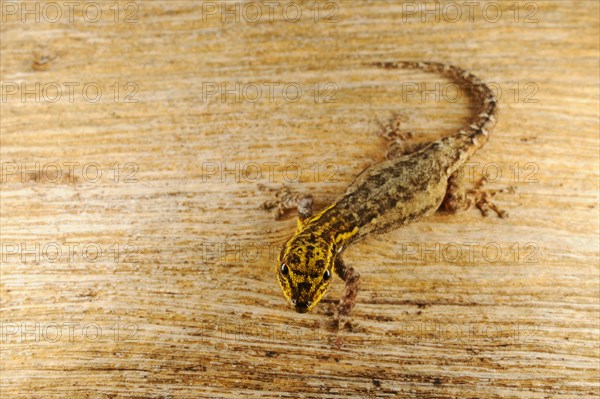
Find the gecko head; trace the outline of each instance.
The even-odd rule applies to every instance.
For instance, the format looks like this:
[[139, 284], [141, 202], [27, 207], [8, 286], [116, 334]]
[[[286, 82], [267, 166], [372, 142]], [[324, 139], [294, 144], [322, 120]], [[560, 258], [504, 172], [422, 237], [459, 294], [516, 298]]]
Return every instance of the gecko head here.
[[277, 267], [277, 276], [284, 295], [297, 312], [305, 313], [311, 310], [322, 298], [329, 287], [332, 278], [335, 253], [333, 246], [321, 238], [313, 235], [294, 235], [284, 246], [279, 256], [279, 261]]

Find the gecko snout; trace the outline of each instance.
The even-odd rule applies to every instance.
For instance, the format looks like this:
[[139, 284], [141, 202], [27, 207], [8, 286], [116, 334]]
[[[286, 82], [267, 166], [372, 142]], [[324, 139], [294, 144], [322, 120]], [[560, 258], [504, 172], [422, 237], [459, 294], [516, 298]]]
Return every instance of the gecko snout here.
[[294, 305], [294, 309], [299, 313], [306, 313], [310, 309], [310, 305], [313, 304], [309, 301], [310, 302], [298, 302]]
[[312, 299], [310, 295], [312, 288], [310, 283], [306, 281], [297, 284], [295, 292], [294, 298], [291, 302], [297, 312], [301, 313], [305, 313], [309, 311], [311, 307], [312, 303]]

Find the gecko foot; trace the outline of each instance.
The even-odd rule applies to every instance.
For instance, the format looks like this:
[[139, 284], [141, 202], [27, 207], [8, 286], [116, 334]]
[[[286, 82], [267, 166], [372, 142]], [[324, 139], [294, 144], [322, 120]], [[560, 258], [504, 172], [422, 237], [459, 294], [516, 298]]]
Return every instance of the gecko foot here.
[[403, 131], [401, 128], [403, 118], [399, 113], [395, 112], [387, 122], [383, 122], [377, 118], [376, 121], [379, 127], [378, 135], [380, 136], [389, 142], [387, 152], [386, 150], [385, 158], [389, 160], [413, 153], [418, 151], [430, 143], [416, 143], [412, 141], [413, 137], [413, 133], [409, 131]]
[[343, 315], [338, 312], [334, 320], [334, 329], [336, 329], [335, 338], [334, 344], [337, 349], [340, 349], [344, 344], [344, 340], [342, 334], [342, 330], [347, 329], [352, 330], [352, 325], [351, 323], [352, 319], [349, 314]]
[[508, 212], [498, 207], [493, 201], [493, 199], [497, 194], [507, 192], [514, 193], [515, 189], [513, 186], [506, 188], [495, 190], [487, 190], [482, 188], [487, 182], [487, 178], [482, 177], [472, 190], [467, 191], [467, 208], [474, 206], [478, 208], [483, 216], [485, 217], [489, 215], [490, 210], [496, 213], [501, 218], [508, 218], [509, 214]]
[[264, 191], [275, 191], [275, 199], [265, 201], [261, 204], [260, 209], [269, 210], [274, 208], [273, 215], [276, 220], [280, 220], [289, 209], [297, 209], [300, 220], [311, 216], [313, 200], [312, 195], [306, 194], [294, 193], [285, 185], [278, 189], [270, 188], [259, 183], [258, 188]]
[[352, 329], [352, 318], [350, 315], [351, 311], [356, 303], [355, 299], [358, 288], [359, 277], [357, 274], [354, 286], [354, 292], [348, 295], [348, 285], [346, 288], [346, 293], [339, 303], [334, 321], [335, 325], [337, 329], [336, 334], [335, 345], [339, 350], [344, 345], [344, 341], [341, 332], [346, 329]]
[[386, 122], [382, 122], [379, 118], [376, 118], [376, 122], [379, 127], [378, 134], [380, 136], [388, 141], [392, 142], [409, 141], [412, 137], [412, 132], [406, 132], [401, 130], [401, 126], [403, 117], [397, 112], [393, 112], [390, 118]]
[[340, 300], [336, 310], [335, 321], [337, 325], [337, 329], [338, 333], [343, 330], [346, 326], [350, 326], [350, 314], [356, 303], [356, 299], [360, 286], [360, 274], [355, 271], [355, 269], [345, 264], [340, 256], [337, 256], [334, 262], [334, 272], [346, 283], [343, 297]]
[[351, 327], [351, 319], [350, 314], [356, 303], [356, 298], [360, 285], [360, 275], [353, 270], [355, 269], [348, 268], [349, 272], [346, 279], [346, 286], [344, 295], [341, 299], [337, 307], [336, 321], [337, 323], [338, 331], [342, 331], [347, 326]]

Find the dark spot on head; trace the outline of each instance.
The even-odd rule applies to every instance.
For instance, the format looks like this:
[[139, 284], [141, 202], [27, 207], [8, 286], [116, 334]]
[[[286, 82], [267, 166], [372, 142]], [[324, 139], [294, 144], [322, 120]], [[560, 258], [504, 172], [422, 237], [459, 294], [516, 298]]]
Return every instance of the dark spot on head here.
[[312, 251], [314, 250], [314, 246], [312, 245], [307, 245], [307, 251]]
[[322, 259], [320, 259], [315, 262], [315, 267], [319, 269], [320, 269], [324, 268], [325, 264], [325, 261]]
[[301, 282], [303, 283], [299, 283], [298, 286], [297, 285], [299, 291], [308, 292], [311, 288], [311, 284], [308, 282]]
[[297, 264], [300, 263], [300, 259], [296, 254], [295, 256], [294, 254], [289, 256], [289, 262], [293, 264]]

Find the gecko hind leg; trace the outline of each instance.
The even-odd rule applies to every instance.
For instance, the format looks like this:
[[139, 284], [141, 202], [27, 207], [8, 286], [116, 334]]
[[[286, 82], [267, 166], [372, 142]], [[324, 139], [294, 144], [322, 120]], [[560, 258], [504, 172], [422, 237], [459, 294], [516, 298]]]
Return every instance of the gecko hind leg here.
[[487, 181], [484, 176], [476, 183], [474, 188], [469, 190], [466, 189], [463, 182], [464, 172], [464, 167], [462, 167], [451, 175], [448, 181], [448, 186], [443, 203], [445, 210], [451, 213], [456, 213], [460, 211], [469, 209], [474, 206], [478, 208], [484, 217], [488, 216], [490, 210], [494, 212], [501, 218], [506, 218], [509, 216], [508, 212], [498, 207], [492, 200], [497, 194], [509, 191], [510, 192], [515, 192], [513, 187], [495, 190], [485, 190], [483, 187]]
[[334, 263], [334, 272], [346, 283], [344, 295], [340, 300], [337, 309], [336, 319], [338, 326], [338, 331], [341, 331], [350, 321], [350, 314], [356, 303], [356, 299], [360, 286], [360, 274], [356, 272], [354, 268], [347, 266], [338, 255]]
[[430, 144], [431, 143], [417, 143], [412, 141], [414, 135], [409, 131], [402, 131], [401, 126], [402, 116], [398, 113], [393, 113], [389, 120], [385, 123], [378, 119], [375, 120], [379, 127], [378, 135], [388, 141], [388, 147], [385, 156], [388, 160], [393, 159], [416, 152]]
[[282, 218], [289, 209], [297, 209], [299, 219], [303, 220], [312, 216], [313, 198], [311, 194], [306, 194], [296, 193], [292, 191], [285, 185], [278, 189], [269, 188], [259, 183], [258, 189], [272, 191], [276, 191], [275, 199], [271, 200], [268, 200], [261, 204], [260, 209], [269, 210], [274, 208], [273, 215], [276, 220], [278, 220]]

